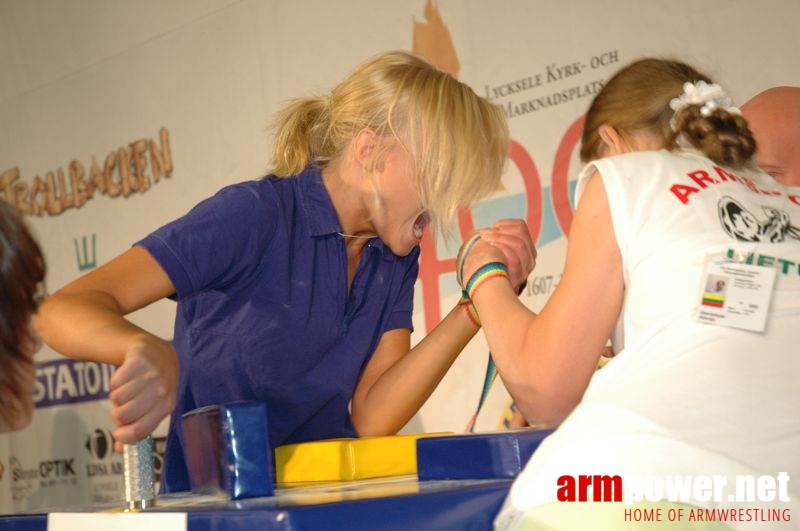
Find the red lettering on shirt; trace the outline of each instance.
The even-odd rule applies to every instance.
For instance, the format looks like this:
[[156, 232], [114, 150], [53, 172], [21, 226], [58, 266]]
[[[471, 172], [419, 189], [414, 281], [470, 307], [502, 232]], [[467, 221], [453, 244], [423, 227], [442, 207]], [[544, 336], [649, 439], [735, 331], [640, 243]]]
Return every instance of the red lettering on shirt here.
[[708, 184], [714, 184], [718, 183], [705, 171], [703, 170], [696, 170], [698, 171], [691, 172], [687, 175], [701, 188], [706, 188]]
[[740, 180], [736, 175], [729, 173], [721, 167], [713, 166], [716, 172], [723, 182], [730, 181], [735, 181]]
[[699, 192], [699, 189], [686, 185], [677, 184], [671, 186], [670, 190], [683, 204], [687, 204], [689, 201], [689, 195]]
[[[683, 184], [674, 184], [668, 189], [684, 204], [688, 204], [691, 195], [714, 184], [719, 184], [727, 182], [737, 182], [745, 186], [754, 193], [769, 196], [780, 196], [784, 193], [779, 190], [767, 190], [759, 188], [754, 181], [746, 177], [736, 175], [718, 166], [714, 166], [715, 173], [719, 179], [717, 180], [707, 171], [700, 169], [688, 172], [686, 176], [694, 182], [699, 188]], [[788, 198], [792, 203], [800, 205], [800, 196], [794, 195], [789, 195]]]

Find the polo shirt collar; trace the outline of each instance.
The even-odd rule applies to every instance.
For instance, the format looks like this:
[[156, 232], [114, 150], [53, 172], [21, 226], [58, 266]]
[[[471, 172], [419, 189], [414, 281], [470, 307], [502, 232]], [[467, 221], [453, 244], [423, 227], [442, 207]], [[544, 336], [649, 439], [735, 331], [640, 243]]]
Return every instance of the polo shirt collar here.
[[309, 233], [313, 237], [338, 233], [342, 231], [338, 216], [328, 192], [323, 182], [320, 169], [314, 165], [309, 165], [298, 177], [298, 196], [302, 205], [302, 210]]
[[[307, 167], [298, 177], [298, 195], [302, 206], [302, 210], [310, 236], [315, 237], [341, 233], [342, 229], [338, 216], [331, 199], [322, 179], [320, 168], [312, 164]], [[383, 243], [378, 237], [371, 239], [372, 244], [381, 249], [385, 248]]]

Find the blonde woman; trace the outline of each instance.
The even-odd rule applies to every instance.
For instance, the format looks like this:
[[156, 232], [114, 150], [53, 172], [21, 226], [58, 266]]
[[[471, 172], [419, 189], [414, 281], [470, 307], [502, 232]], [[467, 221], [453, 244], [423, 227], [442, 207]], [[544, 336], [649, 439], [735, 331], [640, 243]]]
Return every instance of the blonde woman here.
[[[44, 339], [63, 354], [119, 365], [111, 383], [116, 440], [129, 444], [147, 435], [172, 411], [165, 461], [163, 492], [189, 489], [177, 421], [182, 413], [197, 407], [243, 399], [262, 400], [268, 408], [270, 442], [273, 446], [316, 439], [396, 433], [420, 407], [477, 329], [464, 306], [454, 308], [431, 334], [412, 349], [410, 345], [414, 286], [418, 271], [419, 244], [426, 226], [449, 227], [458, 209], [496, 190], [508, 152], [508, 131], [502, 112], [462, 83], [408, 52], [387, 52], [360, 66], [325, 97], [307, 97], [291, 102], [277, 117], [273, 173], [262, 180], [231, 185], [195, 207], [188, 215], [152, 233], [116, 259], [60, 290], [42, 308], [39, 323]], [[176, 328], [172, 344], [133, 325], [122, 316], [165, 297], [178, 300]], [[513, 280], [519, 286], [532, 268], [534, 251], [521, 223], [510, 223], [510, 239], [524, 243], [506, 247], [514, 265]]]

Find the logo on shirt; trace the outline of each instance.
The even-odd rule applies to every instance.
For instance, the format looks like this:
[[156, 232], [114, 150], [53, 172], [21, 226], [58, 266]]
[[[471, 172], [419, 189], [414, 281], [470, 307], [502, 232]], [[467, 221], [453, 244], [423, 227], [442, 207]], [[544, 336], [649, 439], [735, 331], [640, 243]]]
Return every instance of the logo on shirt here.
[[766, 219], [760, 219], [732, 197], [726, 196], [719, 201], [718, 208], [720, 220], [723, 228], [728, 235], [737, 240], [751, 242], [769, 242], [774, 243], [784, 241], [789, 238], [800, 240], [800, 228], [793, 226], [790, 217], [786, 212], [770, 207], [762, 207]]

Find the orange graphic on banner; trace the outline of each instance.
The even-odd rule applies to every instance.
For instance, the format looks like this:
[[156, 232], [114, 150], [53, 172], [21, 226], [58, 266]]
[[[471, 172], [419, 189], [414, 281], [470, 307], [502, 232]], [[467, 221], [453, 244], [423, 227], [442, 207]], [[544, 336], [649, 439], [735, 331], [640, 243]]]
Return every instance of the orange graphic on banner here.
[[460, 65], [450, 33], [442, 18], [437, 6], [429, 0], [426, 2], [424, 14], [427, 22], [420, 22], [414, 21], [413, 32], [413, 51], [426, 58], [439, 69], [450, 74], [455, 78], [459, 77]]
[[30, 182], [22, 179], [18, 167], [13, 167], [0, 174], [0, 195], [24, 214], [35, 216], [55, 216], [71, 208], [80, 208], [89, 200], [93, 199], [95, 191], [113, 198], [121, 196], [125, 198], [134, 193], [143, 193], [150, 189], [152, 183], [171, 176], [173, 169], [168, 130], [161, 127], [158, 141], [151, 139], [140, 139], [109, 153], [100, 166], [93, 156], [88, 172], [80, 161], [73, 159], [69, 164], [66, 174], [62, 168], [46, 172], [44, 178], [38, 175]]

